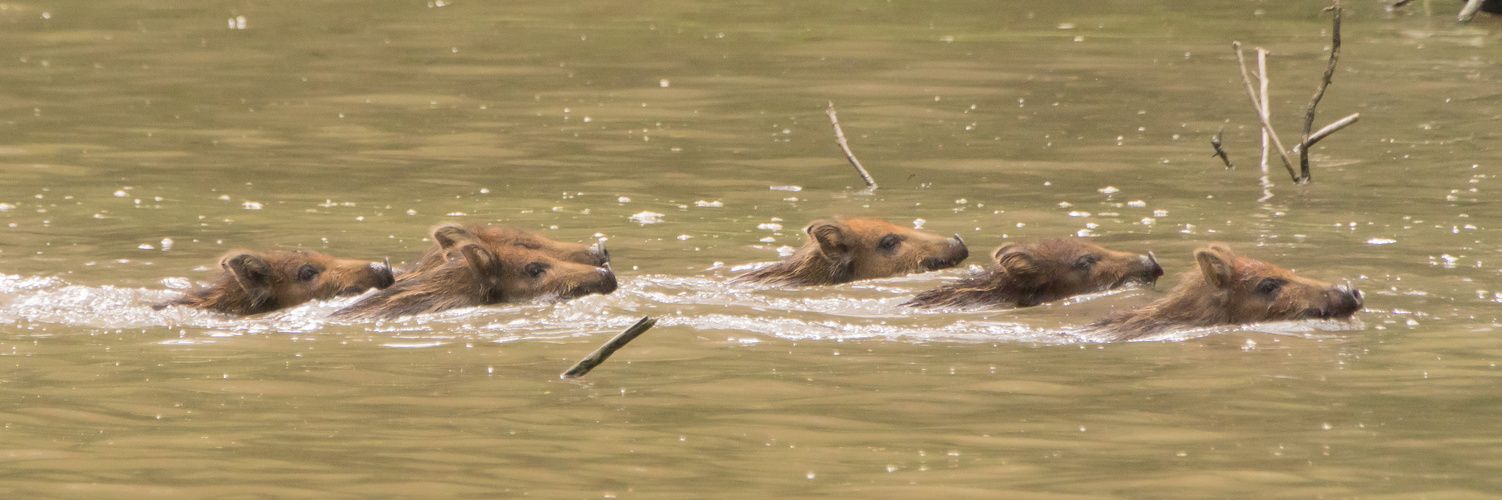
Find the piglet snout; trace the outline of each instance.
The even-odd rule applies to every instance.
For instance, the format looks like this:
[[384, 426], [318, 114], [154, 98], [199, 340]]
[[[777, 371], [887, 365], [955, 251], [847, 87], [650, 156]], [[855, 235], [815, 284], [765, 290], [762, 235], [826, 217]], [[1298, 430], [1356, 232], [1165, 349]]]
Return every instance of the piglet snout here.
[[1360, 310], [1364, 303], [1362, 295], [1360, 291], [1348, 285], [1336, 286], [1332, 289], [1334, 308], [1338, 315], [1348, 315]]
[[1163, 269], [1152, 252], [1150, 250], [1147, 255], [1142, 258], [1144, 265], [1148, 267], [1150, 275], [1155, 279], [1164, 275], [1165, 273]]

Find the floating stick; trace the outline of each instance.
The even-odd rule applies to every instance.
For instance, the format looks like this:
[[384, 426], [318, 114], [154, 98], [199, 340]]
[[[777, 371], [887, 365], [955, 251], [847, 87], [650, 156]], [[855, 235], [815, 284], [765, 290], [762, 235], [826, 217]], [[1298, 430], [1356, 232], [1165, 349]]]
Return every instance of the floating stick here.
[[1234, 167], [1229, 159], [1227, 154], [1222, 147], [1222, 139], [1224, 127], [1210, 140], [1215, 152], [1212, 156], [1218, 156], [1224, 163], [1227, 169], [1234, 169]]
[[837, 120], [836, 112], [831, 100], [829, 106], [826, 112], [829, 117], [836, 136], [836, 141], [844, 153], [851, 165], [853, 165], [868, 186], [868, 189], [873, 191], [878, 187], [875, 181], [857, 159], [849, 147], [846, 139]]
[[559, 379], [569, 379], [583, 376], [605, 361], [615, 352], [654, 326], [656, 320], [649, 317], [644, 317], [626, 330], [619, 334], [561, 374]]

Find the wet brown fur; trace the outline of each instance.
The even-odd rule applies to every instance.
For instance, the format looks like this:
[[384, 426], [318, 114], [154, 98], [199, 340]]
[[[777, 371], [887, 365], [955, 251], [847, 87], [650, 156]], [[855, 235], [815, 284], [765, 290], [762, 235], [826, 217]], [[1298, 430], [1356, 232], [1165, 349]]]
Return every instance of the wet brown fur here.
[[236, 315], [258, 314], [294, 306], [305, 302], [360, 294], [371, 288], [384, 288], [394, 283], [390, 269], [367, 261], [334, 258], [317, 252], [302, 250], [255, 252], [236, 250], [225, 255], [219, 261], [222, 272], [214, 278], [209, 286], [189, 292], [184, 296], [151, 306], [157, 310], [173, 305], [181, 305]]
[[999, 306], [1028, 307], [1081, 294], [1105, 291], [1131, 284], [1153, 285], [1164, 270], [1149, 256], [1113, 251], [1078, 238], [1062, 238], [1023, 243], [1010, 243], [997, 248], [992, 255], [992, 265], [982, 274], [922, 292], [904, 305], [919, 307], [974, 307]]
[[[514, 228], [477, 224], [465, 224], [449, 223], [435, 227], [432, 231], [448, 226], [457, 227], [472, 235], [475, 239], [484, 244], [494, 252], [503, 253], [506, 247], [515, 247], [542, 252], [556, 259], [597, 267], [606, 266], [609, 262], [609, 255], [603, 244], [587, 245], [576, 243], [554, 241], [536, 233]], [[437, 267], [456, 257], [451, 250], [446, 250], [436, 241], [416, 263], [405, 267], [401, 272], [405, 274], [419, 272]]]
[[1237, 255], [1224, 245], [1216, 244], [1194, 252], [1200, 270], [1182, 275], [1182, 280], [1166, 297], [1139, 309], [1117, 313], [1087, 328], [1087, 332], [1104, 333], [1110, 340], [1131, 340], [1167, 330], [1262, 322], [1310, 319], [1348, 319], [1362, 307], [1361, 293], [1354, 289], [1297, 276], [1290, 271], [1271, 264]]
[[803, 230], [808, 234], [808, 241], [792, 255], [780, 262], [751, 271], [734, 278], [733, 282], [795, 286], [829, 285], [929, 271], [953, 267], [968, 257], [968, 250], [959, 237], [947, 238], [877, 220], [856, 218], [814, 221]]
[[514, 245], [491, 246], [459, 225], [444, 225], [433, 229], [433, 237], [445, 254], [452, 257], [433, 267], [400, 276], [394, 285], [334, 313], [333, 317], [343, 319], [387, 319], [446, 310], [547, 297], [569, 299], [591, 294], [609, 294], [617, 288], [617, 281], [611, 269], [556, 259], [545, 252]]

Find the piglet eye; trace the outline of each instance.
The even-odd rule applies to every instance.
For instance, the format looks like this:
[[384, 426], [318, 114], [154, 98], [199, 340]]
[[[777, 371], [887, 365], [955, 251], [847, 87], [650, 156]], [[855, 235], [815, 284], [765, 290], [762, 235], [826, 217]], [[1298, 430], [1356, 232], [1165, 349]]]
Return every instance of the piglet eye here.
[[1268, 278], [1261, 281], [1256, 288], [1256, 293], [1268, 296], [1272, 296], [1276, 294], [1284, 284], [1283, 280], [1272, 278]]
[[528, 277], [534, 279], [539, 278], [547, 272], [550, 266], [546, 264], [538, 262], [533, 262], [524, 267], [524, 271]]
[[1089, 269], [1095, 265], [1099, 260], [1098, 256], [1090, 255], [1086, 255], [1080, 257], [1075, 264], [1076, 267], [1082, 269]]
[[903, 237], [893, 234], [888, 234], [879, 241], [878, 248], [885, 251], [889, 251], [895, 249], [904, 239]]
[[318, 276], [319, 270], [311, 265], [303, 265], [298, 271], [297, 276], [297, 280], [301, 282], [307, 282], [312, 280]]

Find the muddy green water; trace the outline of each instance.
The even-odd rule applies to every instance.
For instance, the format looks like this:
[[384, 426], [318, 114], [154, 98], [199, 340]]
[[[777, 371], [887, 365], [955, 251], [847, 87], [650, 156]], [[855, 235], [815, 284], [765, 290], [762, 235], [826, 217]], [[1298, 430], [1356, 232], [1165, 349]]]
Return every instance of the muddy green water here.
[[[1228, 45], [1233, 39], [1270, 48], [1274, 119], [1290, 144], [1325, 58], [1330, 26], [1321, 2], [969, 2], [851, 1], [173, 2], [0, 2], [0, 496], [18, 498], [264, 498], [415, 497], [668, 498], [1486, 497], [1502, 493], [1501, 211], [1499, 205], [1502, 18], [1484, 14], [1467, 26], [1452, 22], [1460, 2], [1420, 1], [1394, 14], [1375, 1], [1347, 1], [1344, 55], [1318, 122], [1360, 111], [1363, 121], [1316, 147], [1313, 185], [1294, 187], [1275, 165], [1266, 191], [1256, 165], [1257, 129]], [[247, 319], [146, 306], [199, 279], [228, 248], [309, 248], [351, 258], [409, 260], [421, 253], [427, 228], [448, 220], [504, 222], [574, 242], [608, 238], [621, 290], [566, 303], [494, 306], [377, 324], [327, 322], [337, 300]], [[829, 215], [880, 217], [967, 239], [974, 264], [1008, 239], [1079, 235], [1119, 250], [1156, 253], [1169, 273], [1155, 290], [1126, 291], [1018, 311], [914, 312], [896, 304], [969, 269], [832, 287], [767, 292], [727, 286], [736, 265], [777, 259], [777, 248], [802, 244], [801, 226]], [[1073, 344], [1059, 329], [1153, 300], [1193, 267], [1191, 251], [1214, 240], [1325, 281], [1349, 280], [1367, 294], [1356, 323], [1255, 325], [1125, 344]], [[581, 381], [558, 381], [556, 375], [637, 317], [659, 316], [659, 325]], [[854, 150], [882, 186], [867, 195], [835, 146], [824, 108], [832, 99]], [[1223, 126], [1236, 171], [1211, 158], [1208, 138]]]

